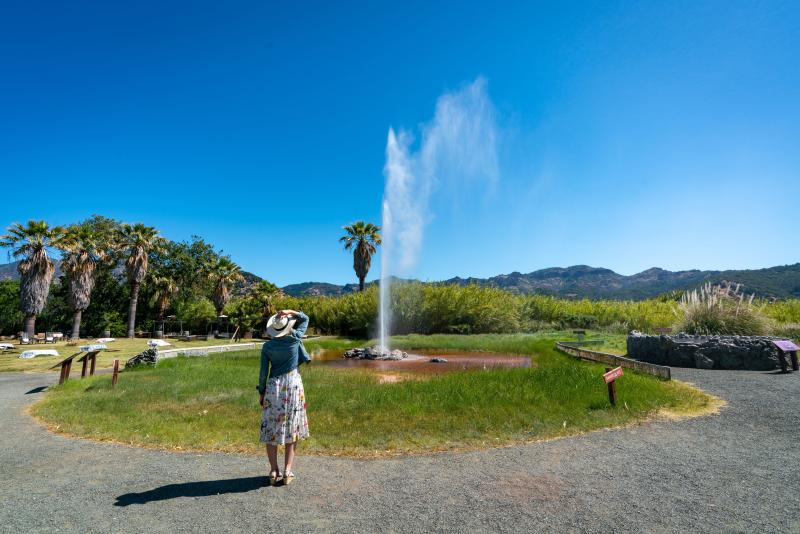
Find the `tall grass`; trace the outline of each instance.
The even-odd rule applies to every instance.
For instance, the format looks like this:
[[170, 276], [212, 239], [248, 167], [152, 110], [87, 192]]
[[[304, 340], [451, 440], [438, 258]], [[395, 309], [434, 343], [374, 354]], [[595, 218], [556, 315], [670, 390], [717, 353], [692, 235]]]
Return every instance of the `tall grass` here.
[[[635, 330], [653, 333], [657, 327], [681, 326], [685, 313], [677, 299], [661, 298], [639, 301], [592, 300], [572, 300], [542, 295], [518, 295], [498, 288], [469, 285], [465, 286], [408, 283], [392, 286], [391, 305], [393, 316], [392, 333], [400, 335], [410, 333], [428, 334], [441, 333], [467, 334], [523, 332], [576, 328], [599, 329], [619, 333]], [[275, 304], [280, 307], [302, 309], [311, 316], [311, 326], [319, 333], [363, 338], [375, 336], [377, 330], [378, 290], [371, 286], [367, 291], [338, 297], [285, 298]], [[752, 306], [778, 323], [800, 323], [800, 299], [775, 302], [753, 301]]]
[[708, 283], [698, 289], [685, 293], [680, 302], [680, 308], [683, 313], [683, 318], [678, 325], [680, 330], [689, 334], [702, 335], [718, 334], [723, 335], [763, 335], [771, 332], [773, 327], [770, 321], [761, 310], [763, 304], [759, 306], [754, 303], [754, 296], [746, 297], [740, 290], [739, 286], [725, 285], [712, 285]]

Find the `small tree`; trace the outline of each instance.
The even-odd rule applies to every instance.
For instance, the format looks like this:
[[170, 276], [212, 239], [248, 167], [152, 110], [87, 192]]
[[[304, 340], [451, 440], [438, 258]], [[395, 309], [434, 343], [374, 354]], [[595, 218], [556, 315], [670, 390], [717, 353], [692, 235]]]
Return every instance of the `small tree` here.
[[219, 257], [208, 269], [209, 276], [214, 284], [214, 288], [212, 298], [216, 311], [217, 317], [221, 316], [226, 305], [230, 299], [231, 295], [230, 291], [232, 286], [235, 282], [243, 280], [240, 267], [227, 257]]
[[231, 300], [226, 307], [226, 311], [231, 319], [232, 323], [236, 325], [242, 337], [251, 337], [254, 329], [262, 317], [262, 310], [259, 302], [251, 298], [243, 298], [239, 297]]
[[274, 305], [274, 300], [285, 296], [284, 292], [276, 285], [266, 280], [262, 280], [252, 288], [250, 298], [257, 302], [260, 308], [262, 317], [267, 318], [276, 313]]
[[346, 235], [340, 238], [340, 242], [343, 242], [345, 250], [353, 250], [353, 267], [359, 281], [359, 291], [364, 291], [365, 285], [365, 280], [371, 266], [371, 259], [377, 250], [377, 246], [381, 244], [380, 227], [373, 224], [362, 221], [358, 221], [350, 225], [342, 227], [346, 231]]
[[177, 294], [179, 289], [177, 284], [172, 278], [165, 276], [152, 277], [153, 295], [150, 303], [156, 308], [162, 332], [164, 327], [164, 316], [169, 305]]

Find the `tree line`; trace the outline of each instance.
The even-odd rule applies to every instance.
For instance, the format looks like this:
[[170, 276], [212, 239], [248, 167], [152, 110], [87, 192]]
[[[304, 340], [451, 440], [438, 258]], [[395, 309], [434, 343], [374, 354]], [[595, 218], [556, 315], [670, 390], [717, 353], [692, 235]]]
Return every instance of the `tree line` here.
[[[188, 241], [177, 242], [165, 239], [156, 228], [140, 223], [130, 224], [99, 215], [68, 226], [52, 226], [45, 221], [30, 220], [26, 224], [14, 223], [0, 239], [0, 246], [9, 248], [18, 261], [19, 282], [6, 280], [0, 282], [0, 333], [22, 332], [29, 338], [35, 336], [37, 319], [43, 320], [47, 330], [69, 330], [72, 339], [80, 338], [81, 332], [134, 337], [138, 327], [147, 330], [163, 329], [167, 318], [192, 331], [204, 330], [212, 321], [218, 325], [225, 316], [244, 333], [251, 332], [275, 311], [273, 301], [285, 296], [279, 288], [267, 280], [246, 280], [240, 267], [220, 250], [195, 235]], [[372, 258], [381, 242], [380, 227], [362, 220], [343, 227], [345, 234], [340, 240], [346, 250], [353, 252], [353, 266], [362, 292]], [[54, 279], [56, 268], [53, 255], [60, 252], [60, 277]]]
[[[25, 224], [14, 223], [0, 239], [0, 246], [9, 248], [18, 260], [19, 282], [7, 280], [0, 283], [0, 312], [3, 316], [0, 326], [4, 333], [20, 327], [29, 338], [35, 335], [37, 318], [44, 314], [49, 330], [70, 329], [72, 339], [80, 337], [81, 330], [88, 326], [94, 336], [109, 330], [116, 336], [135, 337], [138, 321], [144, 321], [149, 328], [159, 324], [162, 329], [169, 312], [195, 330], [219, 319], [228, 304], [236, 304], [232, 320], [240, 320], [243, 326], [254, 327], [257, 321], [272, 313], [272, 300], [281, 294], [280, 289], [266, 280], [247, 284], [239, 266], [214, 246], [194, 235], [190, 241], [176, 242], [165, 239], [156, 228], [141, 223], [129, 224], [95, 214], [89, 219], [66, 226], [51, 226], [45, 221], [29, 221]], [[60, 253], [61, 278], [54, 280], [56, 267], [53, 257], [56, 250]], [[18, 295], [18, 313], [9, 307], [14, 293]], [[123, 319], [122, 312], [127, 306], [127, 315]]]

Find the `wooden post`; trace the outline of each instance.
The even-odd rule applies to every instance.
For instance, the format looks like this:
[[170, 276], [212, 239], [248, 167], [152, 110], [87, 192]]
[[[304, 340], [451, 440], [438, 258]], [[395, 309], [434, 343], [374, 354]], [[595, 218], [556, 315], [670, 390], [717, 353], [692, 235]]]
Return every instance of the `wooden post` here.
[[90, 369], [90, 376], [93, 376], [95, 373], [96, 361], [97, 357], [97, 353], [96, 353], [92, 356], [91, 360]]
[[778, 352], [779, 357], [779, 361], [781, 369], [781, 373], [788, 373], [788, 364], [786, 360], [785, 354], [781, 351]]
[[[612, 380], [607, 384], [608, 388], [609, 400], [611, 405], [614, 406], [616, 405], [616, 397], [615, 380]], [[607, 373], [613, 369], [607, 367], [605, 369]]]
[[115, 359], [113, 363], [112, 387], [115, 387], [117, 383], [118, 379], [119, 369], [119, 359]]
[[65, 379], [66, 363], [62, 363], [60, 371], [59, 385], [63, 384], [65, 381]]
[[88, 356], [83, 358], [81, 374], [81, 379], [85, 378], [86, 377], [88, 362]]

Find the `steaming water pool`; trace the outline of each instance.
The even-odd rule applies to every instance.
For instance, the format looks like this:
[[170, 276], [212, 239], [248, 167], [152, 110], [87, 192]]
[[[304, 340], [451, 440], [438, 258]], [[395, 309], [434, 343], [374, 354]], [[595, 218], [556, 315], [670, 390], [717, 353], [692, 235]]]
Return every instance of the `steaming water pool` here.
[[[392, 371], [399, 372], [432, 373], [436, 374], [440, 373], [464, 370], [474, 370], [496, 368], [523, 368], [532, 366], [531, 357], [498, 353], [458, 351], [428, 350], [416, 350], [408, 355], [407, 359], [392, 361], [347, 359], [343, 357], [344, 350], [321, 350], [312, 354], [312, 362], [332, 367], [351, 368], [360, 368], [383, 372]], [[429, 361], [434, 357], [447, 359], [447, 363], [433, 363]]]

